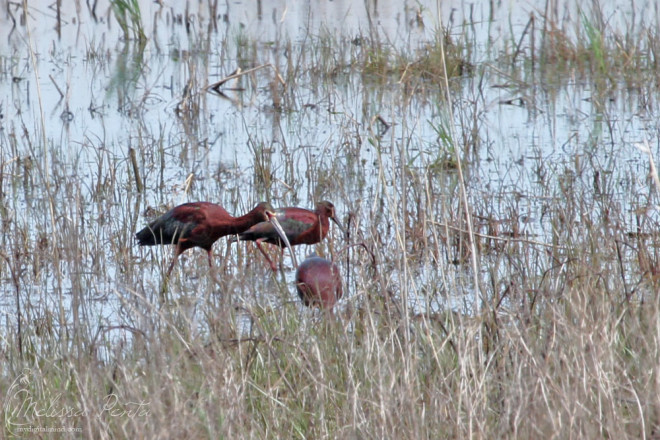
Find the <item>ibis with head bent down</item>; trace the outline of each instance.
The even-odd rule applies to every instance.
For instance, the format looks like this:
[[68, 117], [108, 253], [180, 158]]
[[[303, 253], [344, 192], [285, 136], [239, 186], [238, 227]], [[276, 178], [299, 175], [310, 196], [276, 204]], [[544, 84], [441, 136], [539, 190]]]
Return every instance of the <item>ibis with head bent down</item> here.
[[332, 309], [336, 303], [343, 295], [343, 290], [341, 276], [338, 267], [330, 261], [312, 254], [301, 263], [296, 272], [296, 286], [298, 294], [305, 305], [313, 307], [317, 306], [332, 313]]
[[[317, 204], [314, 211], [296, 207], [277, 208], [275, 214], [291, 246], [302, 244], [315, 244], [320, 242], [327, 236], [329, 229], [329, 219], [333, 221], [343, 233], [344, 229], [336, 217], [334, 205], [328, 201], [322, 201]], [[266, 253], [262, 246], [264, 242], [279, 246], [283, 249], [287, 245], [272, 223], [262, 222], [251, 227], [239, 235], [240, 241], [255, 241], [257, 246], [269, 263], [273, 271], [277, 270], [276, 266]]]
[[167, 272], [168, 278], [180, 254], [193, 247], [199, 247], [207, 251], [209, 266], [213, 268], [212, 257], [212, 246], [221, 237], [233, 234], [239, 234], [247, 230], [252, 226], [268, 220], [276, 235], [287, 244], [287, 238], [277, 219], [275, 211], [269, 203], [262, 202], [244, 216], [233, 217], [220, 205], [208, 202], [194, 202], [180, 205], [173, 208], [152, 222], [136, 234], [139, 246], [164, 245], [175, 245], [175, 254]]

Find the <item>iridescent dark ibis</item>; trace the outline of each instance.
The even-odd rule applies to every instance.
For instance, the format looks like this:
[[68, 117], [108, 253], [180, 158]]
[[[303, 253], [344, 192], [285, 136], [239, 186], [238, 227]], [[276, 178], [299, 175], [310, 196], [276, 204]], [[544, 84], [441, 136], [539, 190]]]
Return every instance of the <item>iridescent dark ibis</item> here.
[[314, 255], [309, 255], [299, 266], [296, 272], [296, 286], [298, 294], [301, 299], [306, 306], [314, 307], [317, 306], [332, 313], [332, 309], [338, 300], [343, 296], [343, 292], [341, 276], [338, 268], [335, 264], [328, 260]]
[[[327, 236], [329, 229], [329, 218], [344, 232], [342, 225], [336, 218], [334, 205], [327, 200], [317, 203], [315, 211], [294, 207], [279, 208], [275, 210], [276, 216], [291, 246], [302, 244], [315, 244], [320, 242]], [[263, 222], [253, 226], [238, 236], [241, 241], [255, 241], [257, 246], [269, 263], [274, 272], [278, 269], [262, 247], [262, 243], [270, 243], [281, 247], [283, 252], [285, 244], [271, 223]]]
[[279, 233], [282, 240], [286, 240], [286, 235], [279, 224], [274, 210], [271, 205], [265, 202], [260, 203], [248, 213], [239, 217], [233, 217], [222, 206], [207, 202], [195, 202], [178, 205], [152, 222], [136, 234], [139, 246], [164, 245], [175, 245], [175, 254], [167, 272], [168, 278], [179, 255], [188, 249], [195, 247], [199, 247], [207, 251], [209, 266], [213, 268], [212, 257], [212, 246], [221, 237], [233, 234], [239, 234], [261, 222], [268, 221], [276, 235]]

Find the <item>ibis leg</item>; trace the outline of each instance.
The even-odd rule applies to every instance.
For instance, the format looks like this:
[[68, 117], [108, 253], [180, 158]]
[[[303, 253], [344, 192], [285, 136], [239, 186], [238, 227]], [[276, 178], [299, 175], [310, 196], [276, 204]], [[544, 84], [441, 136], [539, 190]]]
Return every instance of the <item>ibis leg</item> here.
[[261, 243], [263, 239], [258, 239], [257, 241], [256, 239], [256, 244], [261, 253], [262, 253], [268, 262], [273, 272], [277, 272], [277, 268], [275, 264], [271, 259], [263, 248]]
[[177, 250], [168, 268], [166, 278], [169, 278], [172, 271], [180, 253]]

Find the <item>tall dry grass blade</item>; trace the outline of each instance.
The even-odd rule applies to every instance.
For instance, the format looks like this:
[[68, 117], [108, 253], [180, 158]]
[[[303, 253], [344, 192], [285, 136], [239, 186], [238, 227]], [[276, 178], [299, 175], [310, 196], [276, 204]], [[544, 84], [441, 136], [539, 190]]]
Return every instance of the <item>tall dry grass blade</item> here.
[[[449, 81], [446, 68], [446, 62], [444, 46], [444, 41], [441, 37], [440, 44], [441, 60], [443, 64], [445, 73], [443, 77], [443, 83], [445, 95], [448, 104], [447, 106], [450, 117], [449, 129], [451, 134], [451, 138], [454, 145], [454, 150], [459, 180], [460, 193], [468, 229], [469, 244], [471, 251], [471, 259], [473, 270], [473, 277], [475, 293], [473, 301], [474, 313], [479, 316], [481, 309], [481, 303], [487, 303], [487, 299], [481, 297], [481, 290], [479, 287], [479, 267], [477, 257], [477, 250], [475, 244], [475, 239], [472, 221], [472, 215], [466, 189], [463, 171], [462, 159], [460, 155], [461, 147], [455, 143], [457, 138], [453, 121], [455, 121], [453, 111], [451, 90], [449, 86]], [[442, 28], [442, 15], [438, 16], [440, 25]]]

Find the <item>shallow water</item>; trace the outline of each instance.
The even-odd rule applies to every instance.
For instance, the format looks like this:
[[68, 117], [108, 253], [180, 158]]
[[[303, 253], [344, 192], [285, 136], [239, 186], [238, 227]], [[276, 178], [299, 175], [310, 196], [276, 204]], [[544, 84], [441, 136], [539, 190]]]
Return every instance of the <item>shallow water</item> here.
[[[60, 12], [46, 6], [31, 6], [27, 20], [18, 5], [4, 3], [0, 20], [0, 160], [2, 164], [3, 223], [12, 225], [2, 238], [5, 250], [25, 243], [26, 254], [2, 263], [4, 315], [12, 322], [16, 284], [36, 319], [47, 310], [63, 318], [76, 309], [88, 312], [92, 321], [115, 325], [127, 322], [129, 314], [116, 300], [127, 298], [154, 301], [170, 251], [136, 249], [131, 235], [149, 219], [143, 213], [194, 200], [212, 200], [239, 214], [265, 198], [275, 205], [313, 206], [314, 200], [331, 199], [346, 224], [349, 211], [358, 235], [383, 246], [380, 258], [391, 291], [406, 297], [415, 310], [440, 309], [449, 295], [451, 306], [469, 309], [471, 301], [447, 286], [469, 284], [469, 269], [450, 263], [459, 258], [428, 230], [444, 235], [444, 226], [458, 219], [459, 199], [455, 170], [440, 165], [450, 154], [437, 129], [450, 126], [442, 84], [418, 83], [415, 91], [395, 78], [371, 78], [355, 68], [344, 69], [329, 80], [308, 67], [326, 63], [324, 45], [341, 46], [347, 59], [368, 38], [398, 50], [413, 53], [435, 39], [440, 22], [449, 28], [452, 39], [473, 38], [472, 63], [478, 66], [476, 74], [451, 79], [454, 125], [474, 128], [472, 140], [457, 132], [458, 144], [466, 147], [466, 183], [475, 215], [499, 220], [501, 234], [517, 234], [548, 245], [561, 236], [549, 221], [548, 210], [562, 202], [561, 184], [594, 189], [605, 176], [609, 185], [580, 201], [586, 211], [602, 209], [597, 193], [606, 191], [622, 212], [630, 213], [620, 230], [632, 232], [638, 227], [633, 213], [643, 209], [648, 223], [657, 224], [657, 212], [649, 196], [648, 159], [633, 146], [647, 138], [658, 158], [657, 111], [647, 91], [620, 86], [605, 97], [582, 75], [554, 78], [549, 68], [545, 81], [524, 80], [497, 60], [516, 43], [529, 50], [529, 34], [525, 31], [531, 13], [542, 14], [545, 1], [516, 6], [486, 2], [424, 2], [334, 2], [231, 2], [214, 10], [193, 1], [188, 10], [141, 1], [146, 46], [125, 40], [108, 4], [100, 2], [92, 12], [84, 3], [65, 2]], [[296, 300], [292, 286], [288, 297], [275, 286], [292, 282], [291, 269], [283, 282], [251, 265], [247, 274], [232, 266], [245, 263], [247, 247], [227, 246], [223, 239], [215, 247], [223, 271], [257, 278], [248, 290], [238, 281], [222, 287], [247, 302], [263, 295], [275, 304]], [[172, 288], [186, 297], [210, 299], [216, 290], [202, 275], [196, 279], [192, 266], [205, 260], [194, 252], [179, 269], [182, 280]], [[651, 2], [630, 11], [623, 2], [603, 2], [612, 29], [625, 29], [656, 13]], [[223, 85], [223, 97], [204, 89], [235, 71], [272, 63], [283, 75], [301, 69], [286, 92], [269, 66]], [[570, 30], [579, 14], [564, 3], [549, 11]], [[129, 148], [134, 148], [145, 191], [137, 192]], [[417, 251], [416, 223], [425, 222], [424, 243], [439, 252]], [[342, 267], [356, 284], [365, 268], [354, 262]], [[407, 266], [390, 257], [398, 251], [412, 254]], [[566, 222], [585, 222], [583, 212], [571, 211]], [[60, 249], [57, 266], [45, 263], [53, 249]], [[338, 231], [331, 232], [334, 253], [342, 246]], [[388, 220], [391, 211], [407, 222]], [[486, 234], [486, 220], [475, 226]], [[309, 250], [298, 250], [299, 260]]]

